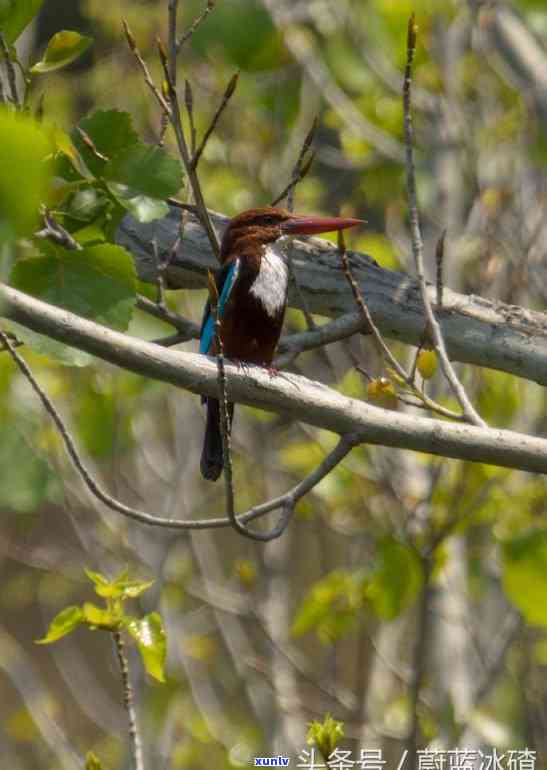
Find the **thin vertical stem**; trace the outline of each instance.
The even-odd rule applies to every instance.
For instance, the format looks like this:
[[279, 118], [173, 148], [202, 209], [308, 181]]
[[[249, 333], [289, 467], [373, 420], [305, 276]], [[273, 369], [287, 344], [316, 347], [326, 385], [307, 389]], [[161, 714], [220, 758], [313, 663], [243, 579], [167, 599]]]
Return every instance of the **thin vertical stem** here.
[[412, 660], [412, 672], [408, 692], [408, 699], [410, 715], [410, 726], [405, 748], [406, 753], [417, 768], [417, 751], [419, 736], [419, 721], [418, 712], [420, 696], [424, 678], [427, 656], [428, 619], [431, 599], [431, 570], [432, 566], [429, 558], [424, 558], [422, 562], [424, 577], [424, 583], [418, 599], [416, 618], [416, 629]]
[[128, 661], [125, 652], [125, 645], [120, 631], [116, 631], [112, 634], [121, 671], [123, 690], [123, 702], [128, 716], [130, 744], [134, 770], [144, 770], [144, 765], [142, 752], [142, 748], [137, 726], [136, 713], [133, 700], [133, 691], [130, 681]]

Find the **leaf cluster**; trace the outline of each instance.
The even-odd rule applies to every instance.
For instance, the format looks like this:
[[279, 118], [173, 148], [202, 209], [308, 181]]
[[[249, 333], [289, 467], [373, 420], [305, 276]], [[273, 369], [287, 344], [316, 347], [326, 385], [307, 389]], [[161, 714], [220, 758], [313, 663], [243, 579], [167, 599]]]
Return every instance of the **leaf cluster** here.
[[36, 642], [39, 644], [52, 644], [73, 631], [82, 624], [93, 631], [98, 630], [113, 632], [126, 631], [136, 642], [146, 671], [158, 681], [165, 681], [164, 667], [166, 654], [166, 638], [161, 617], [156, 611], [139, 618], [125, 613], [125, 601], [137, 598], [152, 586], [153, 581], [143, 581], [131, 578], [127, 570], [122, 571], [118, 576], [111, 580], [97, 572], [87, 569], [85, 573], [94, 586], [95, 593], [104, 600], [104, 608], [89, 601], [80, 606], [74, 605], [67, 607], [57, 614], [50, 623], [46, 636]]

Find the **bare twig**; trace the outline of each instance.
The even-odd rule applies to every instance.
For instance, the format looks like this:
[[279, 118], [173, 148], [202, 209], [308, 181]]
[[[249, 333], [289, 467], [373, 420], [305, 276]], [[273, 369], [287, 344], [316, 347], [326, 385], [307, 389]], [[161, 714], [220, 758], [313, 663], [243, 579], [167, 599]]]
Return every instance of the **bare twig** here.
[[456, 374], [448, 356], [439, 324], [433, 313], [427, 290], [423, 258], [423, 244], [421, 234], [418, 211], [413, 151], [413, 134], [411, 104], [411, 81], [412, 67], [416, 44], [416, 27], [414, 14], [409, 18], [407, 40], [407, 59], [406, 63], [403, 90], [405, 150], [406, 156], [406, 174], [412, 249], [427, 323], [435, 350], [437, 354], [444, 374], [465, 415], [466, 419], [473, 424], [484, 427], [485, 423], [475, 410]]
[[196, 210], [200, 220], [207, 234], [213, 252], [218, 259], [220, 251], [218, 238], [211, 221], [205, 202], [195, 167], [193, 166], [182, 124], [180, 107], [176, 85], [176, 66], [177, 52], [176, 37], [178, 0], [169, 0], [168, 12], [169, 44], [169, 52], [165, 52], [162, 45], [158, 45], [159, 54], [168, 88], [171, 108], [169, 114], [170, 120], [174, 131], [179, 152], [188, 176], [196, 206]]
[[391, 368], [400, 379], [404, 381], [411, 390], [412, 394], [421, 401], [424, 406], [438, 414], [454, 419], [460, 419], [459, 415], [437, 403], [423, 392], [417, 389], [414, 383], [415, 368], [408, 374], [389, 349], [373, 320], [360, 288], [352, 273], [347, 255], [343, 231], [338, 231], [338, 247], [344, 273], [351, 288], [356, 303], [362, 317], [362, 327], [370, 332], [373, 340], [384, 363], [388, 363]]
[[11, 100], [16, 107], [20, 107], [20, 101], [17, 86], [17, 81], [15, 69], [13, 61], [11, 59], [8, 45], [3, 33], [0, 30], [0, 46], [5, 63]]
[[196, 324], [171, 311], [167, 307], [163, 307], [143, 296], [138, 295], [136, 305], [139, 309], [148, 314], [173, 326], [184, 339], [178, 341], [186, 341], [190, 339], [195, 339], [199, 337], [199, 326]]
[[436, 258], [436, 303], [438, 308], [441, 308], [443, 303], [443, 290], [444, 286], [443, 275], [443, 270], [444, 250], [446, 234], [446, 228], [442, 233], [437, 243], [435, 256]]
[[222, 98], [221, 102], [214, 115], [212, 120], [203, 137], [201, 142], [193, 155], [191, 163], [193, 170], [197, 168], [200, 159], [210, 137], [216, 128], [222, 114], [236, 89], [240, 72], [236, 72], [229, 81]]
[[123, 18], [122, 22], [124, 30], [129, 47], [142, 70], [145, 81], [147, 85], [165, 114], [170, 117], [171, 115], [171, 107], [155, 84], [148, 68], [137, 47], [135, 39], [128, 25], [127, 21]]
[[293, 196], [295, 186], [306, 176], [310, 169], [316, 154], [312, 152], [304, 163], [305, 157], [309, 150], [314, 138], [318, 124], [318, 120], [316, 116], [305, 138], [293, 169], [290, 182], [276, 198], [272, 201], [271, 205], [275, 206], [287, 196], [287, 207], [289, 211], [293, 211]]
[[2, 77], [0, 75], [0, 103], [5, 104], [6, 104], [7, 100], [7, 98], [4, 89], [4, 85]]
[[120, 631], [114, 631], [112, 635], [117, 655], [121, 673], [123, 690], [123, 702], [128, 716], [131, 751], [134, 770], [144, 770], [144, 765], [142, 751], [142, 747], [137, 726], [136, 712], [133, 700], [133, 693], [129, 675], [128, 661], [125, 652], [125, 645]]
[[[290, 181], [276, 198], [271, 202], [271, 206], [275, 206], [285, 198], [291, 195], [296, 185], [305, 178], [310, 169], [315, 157], [315, 153], [312, 152], [305, 163], [299, 167], [297, 171], [293, 171], [293, 175]], [[292, 202], [287, 205], [290, 211], [293, 204]]]
[[206, 6], [200, 15], [194, 20], [190, 26], [181, 36], [176, 42], [176, 52], [178, 53], [183, 45], [190, 39], [196, 30], [207, 17], [214, 7], [216, 3], [216, 0], [207, 0]]
[[190, 82], [186, 78], [185, 83], [185, 92], [184, 90], [185, 105], [188, 117], [190, 129], [190, 151], [193, 158], [195, 157], [197, 141], [197, 133], [195, 125], [193, 109], [193, 94]]
[[[287, 209], [292, 212], [294, 207], [294, 192], [296, 185], [308, 174], [314, 159], [315, 155], [312, 151], [306, 160], [304, 160], [309, 150], [317, 128], [317, 118], [315, 118], [309, 131], [305, 138], [293, 169], [290, 182], [270, 205], [275, 206], [287, 196]], [[290, 279], [294, 287], [299, 300], [299, 304], [305, 318], [308, 330], [312, 331], [316, 328], [316, 324], [306, 302], [297, 279], [292, 254], [292, 241], [286, 252]]]
[[76, 241], [70, 233], [55, 220], [50, 213], [46, 211], [43, 215], [45, 226], [43, 229], [34, 233], [34, 237], [45, 240], [49, 240], [66, 249], [71, 250], [81, 250], [82, 246]]
[[91, 138], [88, 133], [79, 126], [75, 126], [77, 131], [85, 145], [89, 148], [95, 157], [106, 162], [110, 159], [105, 155], [99, 152], [95, 144]]

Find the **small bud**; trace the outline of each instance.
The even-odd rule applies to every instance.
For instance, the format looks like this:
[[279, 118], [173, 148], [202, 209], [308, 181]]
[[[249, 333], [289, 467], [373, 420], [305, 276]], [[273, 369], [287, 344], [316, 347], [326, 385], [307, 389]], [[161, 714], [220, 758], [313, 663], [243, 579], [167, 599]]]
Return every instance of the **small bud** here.
[[367, 384], [367, 400], [374, 405], [385, 409], [394, 410], [398, 410], [398, 400], [396, 391], [392, 382], [388, 379], [384, 377], [380, 377], [372, 380]]
[[224, 95], [224, 99], [226, 100], [230, 99], [234, 92], [237, 86], [238, 82], [239, 75], [239, 71], [232, 76], [229, 82]]
[[157, 46], [162, 65], [165, 69], [167, 66], [167, 52], [163, 42], [159, 35], [156, 39]]
[[301, 168], [299, 174], [299, 179], [302, 180], [308, 173], [312, 165], [316, 154], [313, 150], [304, 164]]
[[302, 155], [308, 150], [314, 138], [317, 129], [318, 123], [318, 118], [317, 115], [314, 119], [310, 129], [304, 141], [302, 148]]
[[123, 18], [122, 22], [127, 40], [130, 48], [134, 52], [136, 49], [136, 41], [131, 31], [130, 30], [126, 20]]
[[316, 745], [325, 760], [328, 761], [339, 741], [344, 736], [344, 728], [343, 723], [334, 720], [330, 714], [327, 714], [322, 723], [317, 721], [312, 721], [309, 725], [307, 740], [308, 745]]
[[186, 78], [185, 83], [185, 88], [184, 95], [186, 108], [189, 114], [191, 114], [193, 110], [193, 95], [192, 88], [190, 82]]
[[409, 19], [408, 25], [407, 42], [407, 50], [411, 50], [415, 49], [416, 45], [416, 40], [418, 27], [415, 22], [415, 15], [416, 14], [412, 13]]
[[97, 756], [91, 751], [86, 753], [85, 766], [85, 770], [103, 770], [103, 766], [101, 762]]
[[418, 354], [417, 363], [417, 368], [424, 380], [427, 380], [432, 378], [436, 372], [438, 364], [437, 356], [434, 350], [423, 350]]
[[234, 571], [238, 579], [244, 588], [251, 589], [255, 586], [257, 578], [257, 573], [256, 566], [251, 561], [244, 559], [238, 559], [234, 565]]

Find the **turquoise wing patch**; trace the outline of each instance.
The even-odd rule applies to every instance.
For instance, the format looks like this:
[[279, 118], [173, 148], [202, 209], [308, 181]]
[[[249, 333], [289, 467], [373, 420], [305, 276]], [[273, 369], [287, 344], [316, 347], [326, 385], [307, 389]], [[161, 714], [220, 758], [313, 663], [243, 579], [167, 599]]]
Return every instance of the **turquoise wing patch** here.
[[[236, 259], [229, 267], [223, 282], [219, 300], [219, 308], [218, 306], [219, 317], [222, 319], [225, 307], [238, 275], [239, 271], [239, 259]], [[204, 321], [200, 338], [200, 344], [199, 349], [200, 353], [207, 354], [209, 351], [213, 340], [214, 332], [214, 321], [209, 309], [206, 319]]]

